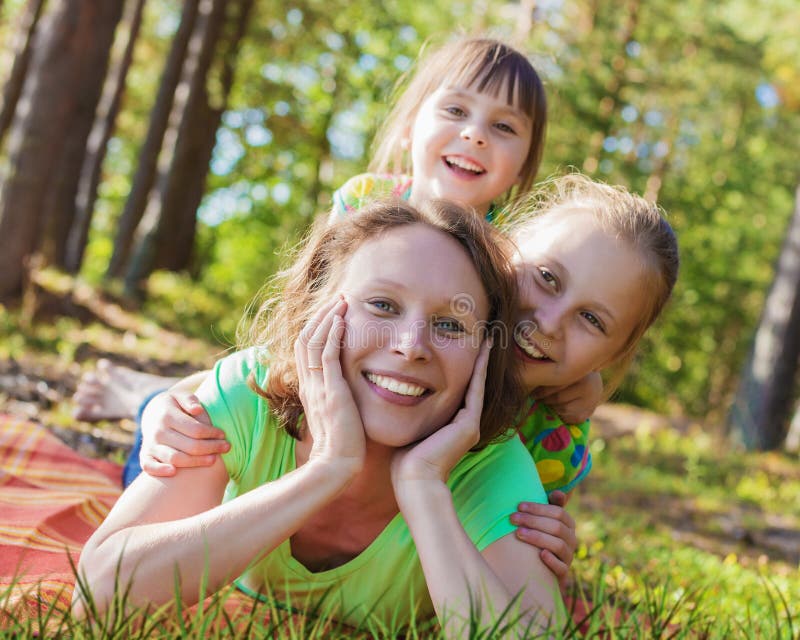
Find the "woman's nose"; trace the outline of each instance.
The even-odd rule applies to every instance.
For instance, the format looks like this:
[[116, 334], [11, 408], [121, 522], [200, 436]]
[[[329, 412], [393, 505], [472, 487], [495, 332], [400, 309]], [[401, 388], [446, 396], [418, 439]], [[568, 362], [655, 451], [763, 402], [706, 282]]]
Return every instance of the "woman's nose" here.
[[430, 359], [431, 353], [431, 347], [429, 337], [429, 329], [426, 322], [419, 320], [398, 328], [398, 332], [393, 349], [397, 353], [404, 356], [407, 360], [426, 360]]

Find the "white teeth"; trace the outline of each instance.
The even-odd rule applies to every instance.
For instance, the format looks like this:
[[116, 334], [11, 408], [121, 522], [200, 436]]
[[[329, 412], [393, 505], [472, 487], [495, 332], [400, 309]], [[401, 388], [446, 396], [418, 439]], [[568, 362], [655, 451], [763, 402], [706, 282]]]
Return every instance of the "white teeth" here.
[[534, 358], [539, 359], [545, 359], [549, 357], [534, 345], [530, 343], [523, 337], [519, 331], [514, 333], [515, 342], [522, 348], [525, 353]]
[[391, 377], [379, 375], [367, 372], [366, 376], [372, 383], [398, 394], [401, 395], [418, 397], [424, 394], [426, 390], [425, 388], [414, 384], [399, 381]]
[[485, 170], [480, 166], [463, 158], [456, 156], [446, 156], [445, 159], [449, 164], [454, 165], [460, 168], [477, 173], [483, 173]]

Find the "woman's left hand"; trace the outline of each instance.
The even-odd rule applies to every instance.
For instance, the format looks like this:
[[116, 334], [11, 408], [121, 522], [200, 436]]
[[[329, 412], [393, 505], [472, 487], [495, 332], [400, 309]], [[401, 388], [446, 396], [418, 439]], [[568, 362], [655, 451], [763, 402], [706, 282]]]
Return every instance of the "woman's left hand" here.
[[483, 343], [473, 369], [473, 373], [466, 393], [463, 406], [456, 414], [450, 423], [442, 427], [421, 441], [399, 450], [395, 453], [392, 463], [392, 480], [396, 493], [400, 484], [406, 482], [434, 480], [444, 482], [455, 465], [480, 439], [480, 420], [482, 412], [486, 374], [491, 346], [491, 342], [488, 337]]

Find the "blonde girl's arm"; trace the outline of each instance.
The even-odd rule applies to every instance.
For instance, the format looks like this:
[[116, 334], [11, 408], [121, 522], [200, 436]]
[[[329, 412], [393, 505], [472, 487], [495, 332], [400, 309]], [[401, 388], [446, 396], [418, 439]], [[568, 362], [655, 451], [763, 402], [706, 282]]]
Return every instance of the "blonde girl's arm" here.
[[511, 626], [525, 636], [526, 629], [537, 630], [553, 628], [560, 622], [563, 609], [557, 582], [541, 561], [538, 549], [517, 539], [513, 533], [500, 538], [480, 552], [466, 533], [458, 517], [446, 479], [453, 466], [478, 441], [488, 349], [485, 344], [477, 361], [464, 406], [453, 421], [421, 442], [397, 454], [391, 469], [396, 498], [414, 539], [432, 601], [446, 637], [463, 638], [471, 619], [477, 616], [484, 628], [490, 626], [507, 610], [511, 620], [521, 619]]

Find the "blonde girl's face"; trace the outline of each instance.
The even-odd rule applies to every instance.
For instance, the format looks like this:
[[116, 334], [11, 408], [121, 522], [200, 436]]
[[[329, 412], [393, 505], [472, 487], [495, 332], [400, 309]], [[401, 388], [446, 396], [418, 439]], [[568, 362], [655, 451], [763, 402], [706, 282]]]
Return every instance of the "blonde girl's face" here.
[[466, 87], [451, 86], [441, 88], [431, 94], [421, 105], [410, 132], [411, 155], [414, 180], [412, 202], [419, 202], [431, 198], [444, 199], [475, 208], [480, 214], [485, 214], [493, 201], [497, 200], [518, 181], [531, 146], [532, 124], [528, 115], [505, 100], [506, 91], [502, 87], [497, 97]]
[[644, 312], [647, 301], [646, 280], [642, 259], [636, 251], [601, 228], [589, 211], [574, 210], [552, 214], [553, 220], [544, 219], [525, 230], [516, 239], [519, 251], [516, 260], [521, 302], [514, 334], [514, 351], [520, 362], [523, 381], [529, 391], [544, 385], [564, 385], [574, 383], [592, 371], [598, 371], [612, 364], [626, 345]]
[[439, 231], [423, 225], [410, 225], [391, 230], [362, 244], [348, 260], [339, 285], [348, 303], [345, 336], [340, 359], [343, 375], [351, 390], [368, 438], [373, 442], [384, 446], [400, 447], [425, 437], [447, 422], [460, 407], [480, 346], [489, 308], [488, 299], [477, 271], [466, 252], [454, 239]]

